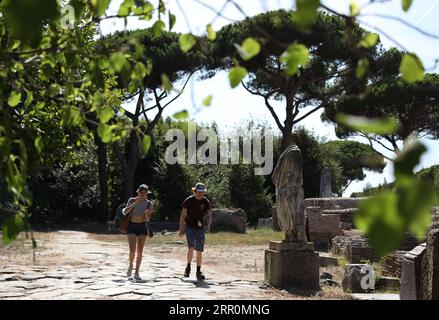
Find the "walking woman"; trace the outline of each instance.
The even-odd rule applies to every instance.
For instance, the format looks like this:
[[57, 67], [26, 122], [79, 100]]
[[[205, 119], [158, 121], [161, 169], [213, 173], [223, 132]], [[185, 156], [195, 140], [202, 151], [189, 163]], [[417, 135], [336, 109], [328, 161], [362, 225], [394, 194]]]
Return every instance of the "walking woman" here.
[[141, 184], [137, 190], [138, 196], [129, 199], [124, 210], [124, 215], [130, 214], [129, 221], [127, 228], [127, 232], [129, 247], [129, 265], [126, 276], [131, 277], [134, 259], [137, 250], [136, 266], [134, 275], [134, 279], [141, 280], [139, 273], [145, 241], [148, 234], [147, 224], [150, 221], [152, 213], [152, 204], [147, 197], [149, 192], [147, 185]]

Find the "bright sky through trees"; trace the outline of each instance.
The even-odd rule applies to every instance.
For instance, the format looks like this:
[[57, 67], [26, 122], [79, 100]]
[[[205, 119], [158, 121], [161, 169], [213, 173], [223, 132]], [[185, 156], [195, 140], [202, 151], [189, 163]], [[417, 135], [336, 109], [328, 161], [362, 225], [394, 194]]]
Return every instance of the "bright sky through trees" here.
[[[423, 62], [428, 72], [439, 72], [439, 67], [434, 68], [435, 60], [439, 58], [439, 39], [435, 39], [425, 36], [397, 21], [383, 18], [377, 15], [387, 15], [397, 17], [430, 33], [437, 34], [438, 26], [437, 16], [439, 12], [439, 0], [423, 0], [414, 2], [412, 7], [407, 14], [402, 10], [400, 1], [391, 1], [387, 3], [376, 3], [368, 6], [362, 10], [364, 17], [358, 18], [363, 28], [379, 33], [381, 41], [386, 48], [396, 46], [412, 52], [416, 52]], [[165, 109], [164, 116], [169, 116], [183, 109], [187, 109], [196, 121], [208, 122], [215, 121], [223, 128], [231, 127], [240, 120], [249, 118], [260, 119], [269, 123], [277, 130], [275, 123], [270, 114], [259, 97], [251, 95], [241, 86], [231, 90], [226, 72], [219, 72], [214, 78], [196, 82], [197, 77], [193, 78], [190, 85], [178, 100]], [[230, 1], [221, 14], [224, 18], [200, 3], [200, 1], [219, 11], [226, 1], [190, 0], [170, 0], [166, 6], [178, 17], [173, 32], [191, 32], [195, 34], [203, 34], [207, 24], [211, 23], [216, 31], [233, 20], [243, 20], [244, 16]], [[265, 11], [283, 8], [287, 9], [293, 7], [294, 1], [272, 0], [235, 0], [246, 15], [251, 16]], [[383, 174], [369, 173], [364, 181], [350, 184], [344, 195], [348, 196], [353, 192], [362, 190], [365, 184], [377, 185], [386, 179], [387, 183], [393, 179], [391, 165], [387, 165]], [[320, 113], [315, 113], [299, 124], [330, 140], [336, 139], [333, 126], [324, 124], [320, 120]], [[427, 167], [439, 163], [439, 142], [423, 139], [427, 146], [428, 151], [422, 158], [419, 168]], [[125, 29], [123, 19], [109, 19], [101, 22], [101, 29], [102, 35]], [[349, 0], [326, 1], [321, 2], [338, 12], [349, 13]], [[151, 23], [137, 20], [137, 18], [129, 18], [126, 26], [128, 30], [149, 27]], [[113, 0], [107, 13], [115, 13], [120, 6], [121, 0]], [[280, 102], [273, 102], [281, 119], [283, 116], [284, 109]], [[213, 95], [212, 104], [208, 107], [204, 107], [201, 102], [209, 95]], [[362, 5], [369, 1], [357, 1]], [[375, 147], [386, 154], [386, 150]], [[134, 105], [127, 105], [128, 110]], [[390, 39], [397, 40], [397, 44]]]

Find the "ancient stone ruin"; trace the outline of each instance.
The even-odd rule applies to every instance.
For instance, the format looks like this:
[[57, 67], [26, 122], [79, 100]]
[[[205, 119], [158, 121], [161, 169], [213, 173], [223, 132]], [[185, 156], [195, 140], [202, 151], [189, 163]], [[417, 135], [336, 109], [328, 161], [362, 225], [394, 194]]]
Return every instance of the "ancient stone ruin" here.
[[418, 246], [405, 255], [403, 260], [402, 267], [401, 281], [400, 296], [401, 300], [439, 300], [439, 229], [432, 229], [428, 234], [427, 241]]
[[228, 231], [242, 233], [246, 233], [247, 221], [247, 215], [243, 209], [237, 208], [222, 208], [218, 209], [212, 209], [212, 221], [210, 231], [213, 232], [224, 231]]

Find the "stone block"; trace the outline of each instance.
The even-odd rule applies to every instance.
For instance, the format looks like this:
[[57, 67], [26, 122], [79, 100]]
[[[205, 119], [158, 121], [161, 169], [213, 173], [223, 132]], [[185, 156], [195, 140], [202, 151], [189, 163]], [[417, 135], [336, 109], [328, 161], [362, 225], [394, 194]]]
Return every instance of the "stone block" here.
[[376, 281], [375, 285], [376, 289], [376, 290], [389, 291], [387, 290], [395, 291], [399, 291], [400, 287], [400, 279], [395, 277], [379, 277]]
[[241, 233], [245, 233], [246, 231], [247, 219], [247, 215], [244, 210], [240, 209], [232, 208], [221, 208], [217, 209], [212, 209], [212, 221], [210, 230], [211, 232], [224, 231], [229, 231]]
[[259, 218], [258, 221], [258, 228], [273, 228], [273, 218], [271, 217], [269, 218]]
[[315, 291], [319, 290], [319, 255], [314, 251], [312, 243], [287, 243], [279, 241], [270, 241], [268, 250], [265, 250], [265, 281], [274, 287], [282, 289], [300, 289], [308, 291]]
[[304, 200], [304, 205], [305, 209], [312, 206], [316, 206], [321, 207], [322, 211], [326, 210], [343, 209], [353, 208], [357, 208], [359, 201], [367, 198], [308, 198]]
[[315, 243], [315, 245], [320, 247], [325, 245], [328, 247], [334, 237], [342, 234], [340, 227], [340, 215], [330, 215], [322, 214], [321, 207], [306, 207], [306, 213], [308, 224], [309, 240]]
[[426, 245], [427, 244], [423, 243], [412, 250], [405, 255], [402, 264], [400, 295], [400, 300], [420, 300], [422, 297], [422, 289], [421, 274], [422, 260], [425, 254], [426, 250]]
[[365, 264], [348, 264], [345, 266], [345, 270], [344, 277], [342, 283], [343, 291], [353, 293], [366, 293], [371, 291], [375, 289], [374, 276], [374, 272], [372, 266]]
[[338, 258], [334, 257], [326, 256], [322, 256], [320, 253], [319, 258], [319, 265], [320, 267], [337, 266], [339, 265]]

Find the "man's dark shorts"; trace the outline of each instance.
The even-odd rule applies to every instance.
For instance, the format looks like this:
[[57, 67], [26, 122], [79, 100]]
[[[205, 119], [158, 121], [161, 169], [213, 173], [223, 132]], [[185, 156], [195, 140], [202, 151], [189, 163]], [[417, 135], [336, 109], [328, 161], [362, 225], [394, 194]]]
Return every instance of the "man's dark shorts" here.
[[145, 222], [141, 223], [134, 223], [130, 222], [127, 227], [127, 235], [134, 235], [139, 236], [148, 235], [148, 232], [147, 227]]
[[204, 251], [205, 235], [205, 230], [201, 229], [201, 230], [192, 229], [192, 228], [186, 226], [186, 236], [188, 248], [195, 248], [196, 251], [202, 252]]

